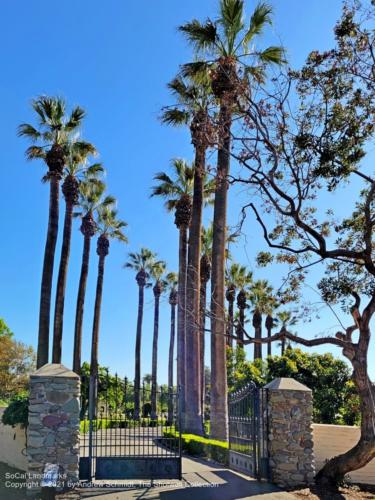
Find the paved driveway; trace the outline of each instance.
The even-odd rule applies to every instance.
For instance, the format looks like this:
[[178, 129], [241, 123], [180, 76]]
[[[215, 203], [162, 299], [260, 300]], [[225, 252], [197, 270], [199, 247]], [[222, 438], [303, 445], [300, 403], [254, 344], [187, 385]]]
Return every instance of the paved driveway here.
[[255, 500], [296, 500], [293, 495], [281, 491], [275, 486], [265, 483], [260, 483], [248, 477], [234, 472], [226, 468], [203, 461], [183, 457], [183, 481], [162, 481], [151, 484], [140, 481], [113, 481], [112, 484], [122, 488], [115, 491], [105, 488], [100, 481], [96, 482], [97, 490], [88, 489], [82, 490], [81, 495], [83, 499], [111, 500], [152, 499], [171, 500], [175, 499], [216, 500], [233, 500], [249, 498]]

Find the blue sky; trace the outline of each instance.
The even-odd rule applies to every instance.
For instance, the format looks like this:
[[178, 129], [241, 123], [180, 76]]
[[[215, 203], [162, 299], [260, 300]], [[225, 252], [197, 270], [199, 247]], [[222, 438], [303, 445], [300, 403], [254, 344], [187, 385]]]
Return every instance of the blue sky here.
[[[165, 212], [159, 200], [149, 198], [153, 173], [167, 169], [172, 156], [192, 160], [192, 150], [187, 132], [159, 125], [158, 118], [161, 106], [171, 102], [165, 84], [175, 75], [179, 65], [191, 59], [190, 49], [176, 30], [177, 26], [193, 17], [202, 18], [215, 15], [217, 0], [191, 0], [187, 2], [139, 0], [135, 2], [86, 0], [57, 2], [37, 0], [20, 4], [10, 0], [3, 0], [0, 20], [1, 88], [2, 104], [0, 128], [2, 141], [0, 152], [0, 211], [2, 235], [0, 250], [0, 312], [19, 339], [35, 346], [37, 338], [40, 278], [47, 220], [48, 187], [40, 182], [45, 167], [40, 162], [28, 163], [24, 160], [25, 141], [16, 137], [16, 127], [21, 122], [34, 120], [29, 104], [31, 98], [40, 94], [63, 95], [70, 104], [80, 104], [88, 111], [83, 130], [84, 137], [96, 145], [108, 172], [107, 179], [109, 192], [118, 198], [121, 216], [128, 222], [129, 246], [113, 244], [107, 257], [100, 339], [100, 363], [123, 375], [134, 376], [133, 360], [137, 302], [137, 290], [133, 273], [121, 268], [130, 250], [137, 251], [142, 245], [151, 248], [167, 261], [169, 270], [177, 270], [177, 232], [171, 216]], [[305, 2], [298, 0], [274, 0], [274, 25], [260, 42], [263, 46], [282, 42], [287, 49], [292, 64], [298, 66], [310, 50], [330, 48], [332, 41], [332, 28], [340, 12], [340, 0]], [[83, 240], [76, 225], [74, 229], [66, 298], [63, 350], [63, 362], [71, 367], [75, 305]], [[256, 251], [264, 247], [259, 231], [252, 220], [246, 227], [246, 237], [232, 250], [236, 258], [253, 268], [259, 278], [273, 278], [277, 287], [282, 276], [282, 270], [263, 271], [255, 268], [253, 257]], [[97, 259], [93, 252], [89, 280], [84, 327], [83, 358], [88, 360]], [[162, 303], [159, 354], [160, 382], [166, 381], [169, 328], [169, 308], [165, 297]], [[146, 298], [143, 345], [142, 371], [149, 374], [151, 367], [152, 315], [152, 292], [148, 291]], [[320, 318], [299, 327], [299, 333], [311, 336], [334, 326], [337, 322], [330, 312], [323, 311]], [[230, 196], [229, 222], [234, 225], [239, 218], [235, 189]], [[343, 200], [339, 193], [335, 202], [339, 211]], [[60, 250], [59, 239], [56, 256], [58, 261]], [[255, 3], [248, 1], [248, 12]]]

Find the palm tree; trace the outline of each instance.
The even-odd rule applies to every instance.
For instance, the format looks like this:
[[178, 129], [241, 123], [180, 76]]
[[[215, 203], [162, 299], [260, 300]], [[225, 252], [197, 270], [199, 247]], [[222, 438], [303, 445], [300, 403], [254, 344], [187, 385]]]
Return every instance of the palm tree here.
[[206, 308], [207, 286], [210, 279], [211, 271], [212, 234], [213, 234], [212, 224], [206, 228], [202, 227], [201, 240], [201, 247], [200, 276], [200, 317], [199, 321], [200, 327], [200, 368], [201, 390], [201, 395], [202, 415], [204, 418], [205, 388], [205, 335], [206, 313]]
[[237, 345], [243, 346], [244, 335], [245, 319], [245, 311], [247, 307], [246, 298], [246, 287], [252, 283], [253, 279], [252, 272], [247, 270], [246, 266], [239, 266], [235, 273], [236, 285], [236, 289], [239, 289], [237, 296], [238, 320], [236, 329]]
[[185, 407], [185, 340], [186, 290], [187, 256], [188, 230], [191, 219], [191, 211], [194, 173], [193, 167], [188, 165], [187, 162], [181, 159], [172, 159], [173, 178], [162, 172], [157, 174], [154, 179], [160, 183], [152, 188], [152, 192], [151, 196], [160, 196], [166, 199], [165, 205], [168, 211], [174, 211], [175, 215], [175, 224], [179, 231], [179, 267], [178, 278], [177, 343], [177, 382], [180, 387], [180, 397], [179, 401], [181, 414], [184, 415]]
[[[273, 289], [269, 284], [267, 280], [257, 280], [252, 285], [250, 289], [249, 296], [251, 302], [254, 308], [253, 313], [253, 319], [252, 323], [255, 330], [255, 339], [262, 339], [262, 315], [271, 312], [274, 306], [275, 302], [273, 295]], [[258, 343], [254, 343], [254, 360], [258, 359], [262, 359], [262, 344]]]
[[186, 383], [189, 387], [189, 391], [185, 395], [186, 402], [185, 421], [185, 427], [187, 431], [200, 434], [203, 432], [202, 426], [199, 378], [199, 324], [197, 320], [199, 316], [200, 286], [200, 250], [203, 206], [205, 201], [205, 195], [212, 195], [214, 191], [213, 181], [205, 183], [206, 173], [206, 152], [213, 140], [213, 129], [208, 111], [210, 92], [208, 73], [205, 80], [201, 80], [199, 84], [192, 79], [187, 82], [181, 77], [177, 77], [169, 84], [169, 88], [177, 98], [178, 106], [165, 110], [162, 119], [165, 123], [176, 125], [189, 124], [192, 143], [195, 149], [192, 213], [189, 232], [187, 277], [186, 290], [186, 328], [185, 335], [186, 353], [190, 360], [186, 364]]
[[97, 226], [95, 220], [95, 215], [101, 207], [114, 205], [115, 199], [111, 196], [107, 196], [102, 200], [106, 185], [101, 181], [89, 179], [80, 183], [79, 190], [79, 208], [74, 214], [75, 217], [79, 217], [81, 220], [80, 230], [84, 238], [80, 277], [77, 298], [75, 322], [73, 358], [73, 371], [79, 374], [81, 370], [81, 358], [82, 332], [85, 298], [91, 247], [91, 239], [95, 234], [97, 230]]
[[169, 291], [169, 303], [171, 307], [171, 314], [170, 337], [169, 351], [168, 372], [168, 421], [170, 425], [173, 421], [173, 414], [174, 410], [173, 405], [173, 395], [174, 379], [173, 375], [174, 357], [175, 332], [176, 314], [176, 308], [178, 301], [178, 294], [177, 290], [178, 280], [178, 275], [173, 272], [169, 272], [166, 277], [166, 281], [168, 285]]
[[156, 259], [156, 254], [146, 248], [141, 248], [140, 253], [129, 253], [129, 261], [125, 263], [124, 267], [136, 271], [136, 281], [138, 285], [138, 310], [136, 335], [135, 358], [134, 400], [134, 418], [138, 421], [140, 414], [140, 396], [141, 374], [141, 350], [142, 330], [144, 301], [144, 288], [150, 286], [148, 281], [152, 267]]
[[126, 243], [127, 239], [123, 232], [123, 228], [127, 225], [124, 221], [117, 219], [117, 211], [111, 206], [103, 206], [98, 209], [98, 230], [99, 236], [97, 242], [97, 253], [99, 257], [98, 266], [98, 270], [94, 311], [94, 315], [92, 337], [91, 354], [90, 375], [96, 379], [98, 372], [98, 348], [100, 320], [102, 296], [104, 275], [105, 259], [109, 252], [110, 239], [117, 240]]
[[21, 124], [18, 129], [18, 135], [28, 137], [33, 144], [26, 151], [27, 160], [38, 159], [44, 160], [48, 168], [47, 175], [43, 177], [50, 182], [49, 214], [47, 235], [44, 256], [41, 285], [38, 340], [37, 357], [37, 369], [49, 362], [49, 337], [52, 282], [56, 244], [58, 232], [59, 210], [59, 186], [63, 173], [66, 160], [66, 149], [75, 131], [79, 128], [86, 113], [79, 107], [75, 107], [68, 116], [66, 112], [66, 105], [63, 99], [56, 97], [40, 96], [32, 101], [32, 106], [38, 117], [38, 127], [25, 123]]
[[[270, 47], [262, 52], [253, 50], [255, 37], [261, 34], [265, 25], [271, 23], [271, 9], [267, 4], [261, 3], [256, 7], [251, 17], [249, 26], [244, 25], [244, 0], [220, 0], [219, 18], [215, 21], [207, 19], [203, 24], [195, 19], [179, 28], [185, 35], [194, 48], [197, 56], [204, 56], [207, 60], [200, 60], [184, 65], [183, 72], [184, 76], [198, 77], [210, 70], [212, 91], [219, 103], [219, 129], [215, 200], [214, 209], [214, 224], [212, 268], [211, 317], [211, 378], [211, 425], [212, 437], [226, 440], [228, 432], [226, 367], [226, 342], [225, 329], [224, 282], [225, 254], [228, 178], [230, 162], [231, 132], [232, 117], [241, 92], [249, 82], [248, 77], [251, 75], [258, 78], [262, 77], [264, 65], [271, 63], [281, 63], [282, 51], [280, 47]], [[244, 66], [242, 79], [240, 79], [239, 68], [240, 64]], [[245, 62], [251, 62], [251, 66], [246, 65]]]
[[155, 261], [150, 269], [150, 273], [154, 281], [153, 291], [154, 295], [154, 330], [153, 335], [152, 358], [152, 371], [151, 394], [151, 419], [156, 420], [157, 418], [157, 364], [158, 344], [159, 322], [159, 315], [160, 297], [165, 287], [165, 283], [162, 278], [166, 268], [166, 263], [163, 261]]
[[247, 271], [245, 267], [237, 263], [232, 263], [229, 268], [226, 269], [225, 277], [226, 283], [226, 298], [228, 302], [228, 326], [227, 330], [228, 338], [227, 344], [228, 342], [229, 347], [232, 347], [232, 341], [234, 334], [233, 330], [234, 324], [234, 304], [236, 296], [236, 290], [245, 284], [249, 284], [244, 281], [244, 277]]
[[[284, 310], [286, 311], [279, 311], [277, 314], [277, 318], [281, 323], [281, 329], [284, 330], [288, 328], [286, 327], [292, 326], [298, 323], [298, 318], [294, 316], [292, 311]], [[285, 355], [286, 344], [286, 340], [287, 339], [283, 338], [280, 345], [281, 347], [281, 355]]]
[[61, 363], [63, 324], [66, 282], [70, 252], [71, 238], [73, 215], [73, 211], [79, 200], [79, 185], [82, 180], [91, 181], [98, 180], [98, 176], [105, 171], [100, 163], [89, 165], [87, 161], [89, 155], [96, 155], [96, 150], [92, 144], [85, 142], [75, 140], [69, 147], [64, 172], [64, 181], [62, 185], [62, 190], [65, 200], [66, 205], [61, 253], [56, 291], [54, 319], [52, 363]]

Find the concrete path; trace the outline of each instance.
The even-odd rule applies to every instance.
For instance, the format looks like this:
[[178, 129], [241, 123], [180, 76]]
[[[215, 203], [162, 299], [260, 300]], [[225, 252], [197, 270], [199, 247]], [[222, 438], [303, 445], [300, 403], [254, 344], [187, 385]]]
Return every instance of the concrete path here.
[[280, 490], [275, 486], [257, 481], [223, 467], [199, 460], [183, 457], [183, 481], [161, 481], [150, 484], [146, 481], [127, 481], [121, 482], [113, 480], [112, 485], [123, 486], [116, 490], [104, 488], [100, 481], [95, 482], [99, 488], [82, 490], [81, 499], [113, 500], [150, 499], [172, 500], [177, 499], [182, 500], [194, 498], [198, 500], [236, 500], [249, 498], [253, 500], [296, 500], [294, 496]]

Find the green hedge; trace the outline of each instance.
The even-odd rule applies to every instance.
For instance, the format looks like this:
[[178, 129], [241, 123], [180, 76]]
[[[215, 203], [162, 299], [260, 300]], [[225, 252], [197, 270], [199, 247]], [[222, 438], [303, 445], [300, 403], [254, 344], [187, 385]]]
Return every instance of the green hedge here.
[[[229, 465], [229, 450], [228, 443], [226, 442], [215, 440], [191, 434], [182, 434], [181, 439], [182, 451], [189, 455], [209, 458], [224, 465]], [[175, 438], [179, 436], [179, 432], [169, 431], [164, 431], [164, 437], [169, 438]]]
[[[125, 420], [117, 419], [103, 418], [101, 419], [93, 420], [93, 431], [100, 430], [115, 428], [125, 428], [148, 427], [155, 427], [159, 425], [166, 425], [166, 421], [161, 419], [155, 420], [148, 419], [132, 420]], [[87, 433], [89, 430], [89, 420], [85, 419], [80, 421], [80, 433]]]

